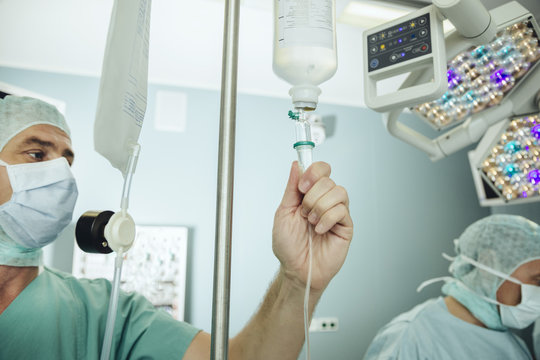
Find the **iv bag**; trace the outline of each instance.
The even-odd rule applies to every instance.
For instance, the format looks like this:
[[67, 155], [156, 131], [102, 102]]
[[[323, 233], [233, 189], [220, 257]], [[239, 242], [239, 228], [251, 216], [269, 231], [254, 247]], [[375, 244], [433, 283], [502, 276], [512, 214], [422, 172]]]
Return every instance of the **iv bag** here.
[[335, 0], [274, 0], [274, 35], [273, 58], [273, 70], [275, 74], [293, 86], [290, 92], [296, 107], [297, 103], [316, 107], [320, 91], [317, 86], [332, 77], [337, 69], [336, 33], [335, 28]]
[[292, 85], [299, 85], [303, 84], [318, 85], [332, 77], [337, 69], [336, 39], [335, 24], [335, 4], [334, 0], [295, 1], [291, 0], [274, 0], [274, 31], [273, 70], [277, 75]]
[[109, 160], [113, 167], [118, 168], [125, 177], [128, 168], [128, 162], [133, 146], [137, 144], [146, 111], [147, 99], [149, 35], [151, 0], [115, 0], [113, 7], [109, 29], [103, 64], [94, 130], [94, 144], [95, 150]]

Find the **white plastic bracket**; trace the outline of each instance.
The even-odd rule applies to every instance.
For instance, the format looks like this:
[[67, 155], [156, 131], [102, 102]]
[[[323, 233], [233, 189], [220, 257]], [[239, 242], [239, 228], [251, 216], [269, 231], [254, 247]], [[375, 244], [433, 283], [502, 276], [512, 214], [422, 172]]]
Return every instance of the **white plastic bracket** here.
[[470, 118], [466, 121], [448, 132], [433, 140], [398, 121], [403, 109], [399, 109], [383, 114], [383, 122], [389, 133], [394, 136], [424, 152], [429, 156], [432, 161], [437, 161], [462, 149], [480, 140], [487, 128], [502, 119], [512, 115], [514, 107], [512, 101], [508, 100], [498, 106]]

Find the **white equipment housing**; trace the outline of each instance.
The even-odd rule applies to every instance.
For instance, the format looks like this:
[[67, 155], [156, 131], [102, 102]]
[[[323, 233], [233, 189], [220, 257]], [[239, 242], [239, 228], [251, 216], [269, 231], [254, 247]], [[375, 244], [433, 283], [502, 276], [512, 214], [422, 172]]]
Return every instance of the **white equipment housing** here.
[[[367, 61], [364, 68], [365, 103], [373, 110], [382, 112], [420, 102], [431, 101], [443, 95], [447, 88], [446, 73], [446, 62], [442, 21], [435, 6], [431, 5], [393, 21], [365, 31], [363, 37], [365, 42], [363, 48], [364, 57]], [[378, 94], [377, 83], [383, 80], [407, 73], [412, 71], [421, 71], [430, 74], [428, 80], [410, 83], [393, 92], [385, 94]]]
[[[428, 154], [432, 161], [439, 160], [478, 141], [490, 126], [506, 118], [516, 115], [538, 112], [538, 105], [535, 98], [540, 86], [540, 73], [537, 63], [512, 91], [503, 100], [499, 105], [473, 115], [456, 127], [436, 138], [432, 139], [414, 130], [398, 121], [405, 107], [416, 105], [425, 101], [425, 96], [421, 95], [404, 106], [403, 101], [396, 101], [396, 105], [384, 104], [380, 107], [391, 111], [383, 114], [383, 121], [389, 133], [394, 136]], [[513, 24], [523, 21], [530, 21], [533, 25], [535, 32], [540, 33], [538, 25], [529, 11], [515, 1], [513, 1], [489, 11], [490, 24], [486, 30], [475, 38], [465, 37], [461, 33], [469, 34], [466, 29], [457, 29], [445, 38], [445, 47], [444, 70], [440, 70], [446, 74], [446, 61], [472, 46], [491, 40], [490, 37], [493, 32], [502, 30]], [[407, 89], [431, 80], [435, 76], [428, 72], [415, 70], [407, 78], [399, 89]], [[460, 15], [471, 22], [476, 20], [477, 13], [466, 12]], [[455, 23], [456, 27], [466, 23], [462, 19], [461, 22]], [[366, 96], [366, 103], [371, 107], [368, 101]], [[434, 4], [443, 2], [438, 0]], [[456, 17], [456, 12], [451, 16]]]

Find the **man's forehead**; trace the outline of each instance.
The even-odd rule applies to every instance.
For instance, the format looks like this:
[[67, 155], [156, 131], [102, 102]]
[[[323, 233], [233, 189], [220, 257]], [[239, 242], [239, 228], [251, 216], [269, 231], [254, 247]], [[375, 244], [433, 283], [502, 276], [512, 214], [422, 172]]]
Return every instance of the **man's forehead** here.
[[44, 124], [38, 124], [30, 127], [22, 131], [11, 140], [16, 140], [18, 144], [23, 144], [33, 142], [34, 138], [43, 141], [51, 142], [58, 146], [65, 145], [71, 147], [71, 139], [64, 131], [57, 127], [52, 125]]

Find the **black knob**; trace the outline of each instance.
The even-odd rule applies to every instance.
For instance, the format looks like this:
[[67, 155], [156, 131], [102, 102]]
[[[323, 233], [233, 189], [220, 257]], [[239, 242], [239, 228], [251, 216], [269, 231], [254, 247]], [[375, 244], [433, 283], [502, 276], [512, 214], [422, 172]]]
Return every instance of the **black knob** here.
[[98, 253], [107, 254], [113, 251], [108, 245], [108, 243], [104, 235], [104, 230], [109, 220], [115, 212], [110, 211], [87, 211], [77, 221], [75, 233], [77, 243], [80, 249], [88, 253]]

